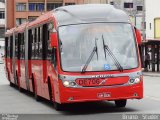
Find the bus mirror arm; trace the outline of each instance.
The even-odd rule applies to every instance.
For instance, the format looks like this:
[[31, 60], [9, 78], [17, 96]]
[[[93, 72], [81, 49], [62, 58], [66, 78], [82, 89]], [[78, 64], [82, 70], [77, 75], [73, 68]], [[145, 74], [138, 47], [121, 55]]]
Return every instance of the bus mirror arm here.
[[140, 30], [138, 30], [135, 26], [134, 30], [135, 28], [135, 33], [138, 45], [141, 45], [142, 41], [142, 38]]
[[51, 42], [51, 46], [53, 47], [57, 47], [58, 45], [58, 39], [57, 32], [54, 32], [50, 34]]

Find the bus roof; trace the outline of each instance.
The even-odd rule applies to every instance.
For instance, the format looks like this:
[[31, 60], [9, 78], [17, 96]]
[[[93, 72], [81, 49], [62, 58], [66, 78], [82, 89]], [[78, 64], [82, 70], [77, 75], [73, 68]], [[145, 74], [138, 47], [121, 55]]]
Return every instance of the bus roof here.
[[49, 12], [48, 12], [40, 16], [35, 20], [29, 23], [28, 27], [30, 28], [31, 27], [39, 25], [51, 20], [53, 20], [53, 12], [51, 11]]
[[17, 27], [11, 28], [13, 29], [7, 30], [7, 33], [6, 31], [5, 36], [9, 36], [13, 34], [14, 33], [19, 32], [17, 33], [24, 32], [26, 27], [27, 27], [28, 23], [27, 21], [26, 23], [24, 23]]
[[27, 21], [26, 23], [24, 23], [19, 26], [15, 29], [15, 32], [24, 32], [26, 27], [27, 27], [28, 23]]
[[129, 18], [127, 14], [123, 11], [119, 9], [114, 8], [112, 5], [106, 4], [86, 4], [84, 5], [73, 5], [60, 7], [54, 10], [55, 12], [55, 16], [58, 22], [58, 26], [70, 24], [86, 23], [97, 22], [129, 22]]
[[53, 14], [52, 13], [54, 12], [50, 11], [52, 12], [48, 12], [40, 16], [35, 20], [31, 22], [28, 22], [24, 23], [17, 27], [11, 29], [6, 32], [5, 35], [7, 36], [11, 34], [13, 34], [13, 32], [18, 33], [16, 32], [20, 33], [25, 31], [25, 28], [28, 28], [36, 26], [44, 23], [48, 21], [53, 19]]
[[5, 36], [10, 36], [12, 33], [13, 35], [13, 33], [16, 28], [17, 27], [15, 27], [11, 29], [6, 31]]
[[12, 32], [24, 32], [24, 31], [26, 27], [29, 29], [35, 26], [48, 22], [52, 20], [55, 22], [56, 26], [66, 25], [73, 24], [85, 23], [98, 22], [129, 22], [129, 18], [127, 14], [123, 11], [115, 8], [111, 5], [107, 4], [85, 4], [83, 5], [72, 5], [60, 7], [52, 11], [46, 13], [42, 15], [35, 20], [31, 22], [27, 22], [17, 27], [11, 29], [6, 32], [5, 35], [8, 36], [12, 34], [14, 33]]

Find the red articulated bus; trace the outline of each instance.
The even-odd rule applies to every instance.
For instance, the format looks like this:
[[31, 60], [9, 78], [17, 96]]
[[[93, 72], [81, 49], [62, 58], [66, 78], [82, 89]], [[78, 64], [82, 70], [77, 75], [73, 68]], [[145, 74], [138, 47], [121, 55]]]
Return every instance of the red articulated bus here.
[[34, 93], [36, 100], [42, 97], [47, 99], [54, 103], [55, 107], [57, 110], [61, 109], [62, 104], [67, 103], [108, 100], [109, 101], [115, 101], [115, 105], [118, 107], [125, 107], [127, 99], [143, 99], [143, 80], [141, 68], [140, 54], [139, 53], [138, 46], [141, 42], [141, 36], [139, 31], [133, 26], [132, 26], [126, 13], [117, 9], [110, 5], [90, 4], [86, 5], [74, 5], [61, 7], [42, 15], [32, 22], [25, 23], [17, 27], [7, 31], [5, 37], [5, 62], [6, 74], [11, 85], [17, 85], [20, 91], [23, 89]]

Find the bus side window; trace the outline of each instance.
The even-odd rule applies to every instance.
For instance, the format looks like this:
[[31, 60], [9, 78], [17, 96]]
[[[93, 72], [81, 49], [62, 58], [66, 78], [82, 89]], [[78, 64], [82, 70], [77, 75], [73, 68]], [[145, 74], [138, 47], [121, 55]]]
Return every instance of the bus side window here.
[[8, 55], [8, 37], [5, 37], [5, 56], [7, 59]]
[[40, 29], [40, 43], [39, 41], [40, 44], [39, 49], [40, 55], [40, 59], [44, 60], [43, 59], [43, 48], [44, 44], [43, 46], [43, 41], [45, 41], [45, 38], [43, 38], [44, 33], [43, 29], [44, 30], [43, 26], [41, 26]]
[[13, 56], [13, 36], [11, 36], [10, 39], [10, 58], [14, 57]]
[[18, 51], [17, 49], [18, 53], [17, 58], [20, 59], [20, 47], [21, 35], [22, 34], [18, 33], [18, 40], [17, 45], [18, 43], [18, 49], [17, 47]]
[[21, 41], [20, 54], [21, 54], [20, 57], [22, 59], [24, 59], [25, 53], [24, 40], [24, 33], [22, 33], [21, 36]]
[[8, 37], [8, 44], [7, 53], [7, 57], [10, 58], [10, 37]]
[[22, 33], [20, 36], [20, 60], [22, 57]]
[[24, 33], [23, 38], [23, 59], [25, 59], [25, 37], [26, 37]]
[[47, 53], [47, 59], [50, 60], [52, 59], [52, 49], [50, 45], [50, 41], [51, 43], [50, 38], [50, 33], [51, 32], [47, 31], [48, 32], [47, 39], [48, 48]]
[[48, 38], [48, 31], [47, 24], [44, 24], [42, 28], [42, 59], [45, 60], [47, 59], [47, 50], [48, 46], [47, 42]]
[[47, 52], [48, 50], [47, 54], [48, 52], [47, 56], [48, 60], [50, 60], [52, 64], [53, 64], [55, 69], [57, 68], [57, 59], [56, 55], [57, 57], [56, 50], [57, 52], [56, 48], [52, 48], [50, 45], [51, 40], [50, 36], [50, 32], [47, 28], [47, 34], [48, 32], [47, 36], [48, 40], [47, 39], [48, 43], [48, 48]]
[[33, 39], [32, 30], [29, 30], [28, 33], [29, 33], [28, 36], [29, 39], [28, 44], [28, 59], [31, 60], [32, 52], [32, 43]]
[[35, 35], [34, 40], [34, 59], [38, 59], [39, 53], [39, 43], [40, 39], [39, 41], [40, 37], [39, 34], [40, 36], [39, 29], [40, 28], [35, 28], [35, 32], [34, 37]]
[[40, 59], [42, 58], [41, 50], [42, 48], [42, 41], [41, 43], [42, 38], [41, 35], [42, 37], [42, 33], [41, 29], [43, 28], [39, 27], [38, 30], [38, 48], [37, 52], [38, 54], [37, 58]]
[[57, 68], [57, 60], [56, 56], [57, 56], [56, 52], [56, 48], [52, 48], [51, 58], [51, 62], [52, 62], [55, 68]]
[[37, 28], [36, 28], [31, 32], [33, 33], [33, 37], [32, 48], [32, 59], [35, 59], [36, 53], [36, 48], [37, 34]]
[[34, 41], [35, 37], [35, 29], [33, 29], [32, 32], [33, 38], [31, 42], [32, 51], [30, 52], [32, 52], [31, 57], [31, 59], [34, 59], [34, 43], [35, 39]]
[[18, 58], [18, 34], [16, 34], [15, 37], [15, 57]]

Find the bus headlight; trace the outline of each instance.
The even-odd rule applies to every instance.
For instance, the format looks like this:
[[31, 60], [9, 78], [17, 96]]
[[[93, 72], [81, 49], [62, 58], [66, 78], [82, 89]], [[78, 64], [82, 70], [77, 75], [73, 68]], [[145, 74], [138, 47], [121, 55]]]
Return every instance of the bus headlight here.
[[63, 85], [66, 87], [75, 87], [76, 85], [77, 84], [73, 81], [63, 81]]
[[65, 87], [69, 87], [69, 81], [64, 81], [63, 84]]
[[135, 83], [139, 83], [140, 82], [140, 78], [135, 78]]

